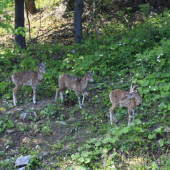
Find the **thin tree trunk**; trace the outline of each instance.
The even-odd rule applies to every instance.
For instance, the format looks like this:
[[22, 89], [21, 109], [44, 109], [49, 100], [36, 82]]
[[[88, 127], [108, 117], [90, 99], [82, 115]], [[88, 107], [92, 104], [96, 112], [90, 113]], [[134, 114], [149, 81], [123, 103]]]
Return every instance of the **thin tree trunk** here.
[[30, 14], [34, 14], [36, 11], [35, 0], [26, 0], [27, 10]]
[[[24, 0], [15, 0], [15, 29], [17, 29], [19, 27], [24, 27]], [[26, 37], [23, 37], [20, 33], [19, 35], [15, 34], [15, 45], [19, 45], [22, 49], [26, 47], [25, 38]]]
[[82, 33], [82, 21], [81, 17], [83, 12], [83, 0], [76, 0], [75, 4], [74, 19], [74, 42], [78, 44], [80, 44], [83, 38]]

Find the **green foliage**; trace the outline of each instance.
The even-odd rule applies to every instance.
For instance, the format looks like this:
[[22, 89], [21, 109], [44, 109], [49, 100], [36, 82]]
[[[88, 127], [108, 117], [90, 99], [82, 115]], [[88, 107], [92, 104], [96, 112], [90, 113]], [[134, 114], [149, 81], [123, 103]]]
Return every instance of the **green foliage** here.
[[47, 108], [46, 106], [43, 110], [42, 109], [40, 113], [42, 116], [43, 117], [47, 116], [48, 117], [52, 116], [52, 118], [55, 118], [55, 115], [57, 111], [56, 112], [57, 109], [55, 104], [51, 105], [50, 103], [48, 106], [47, 104]]
[[10, 159], [5, 161], [1, 160], [0, 161], [0, 168], [7, 170], [9, 170], [13, 168], [13, 161], [14, 160]]
[[2, 118], [0, 115], [0, 134], [1, 134], [7, 129], [14, 127], [14, 124], [12, 120], [7, 118], [8, 117]]
[[[155, 17], [149, 16], [144, 23], [136, 25], [132, 30], [128, 30], [123, 24], [116, 25], [111, 24], [106, 28], [109, 36], [106, 40], [102, 34], [103, 46], [97, 38], [91, 37], [85, 41], [80, 45], [75, 44], [68, 46], [62, 48], [60, 44], [51, 45], [45, 43], [40, 44], [35, 47], [31, 46], [27, 49], [8, 49], [0, 50], [0, 94], [9, 102], [12, 98], [12, 89], [14, 85], [9, 80], [12, 74], [19, 71], [28, 70], [37, 70], [36, 62], [46, 61], [46, 66], [47, 74], [44, 74], [44, 78], [37, 90], [37, 94], [46, 97], [53, 97], [58, 86], [57, 82], [60, 75], [66, 73], [81, 77], [87, 72], [92, 70], [96, 85], [89, 88], [92, 95], [90, 99], [97, 111], [95, 113], [90, 110], [83, 109], [80, 114], [83, 118], [83, 121], [77, 121], [71, 124], [73, 128], [70, 133], [74, 130], [78, 133], [84, 121], [90, 122], [88, 128], [89, 132], [101, 134], [96, 138], [92, 138], [88, 141], [84, 140], [82, 145], [71, 155], [72, 163], [78, 165], [80, 169], [110, 169], [116, 167], [122, 169], [123, 155], [127, 155], [136, 159], [141, 157], [145, 160], [138, 166], [134, 163], [128, 164], [130, 167], [137, 167], [136, 169], [156, 169], [160, 168], [169, 169], [170, 163], [168, 156], [169, 152], [169, 141], [165, 129], [169, 127], [170, 103], [169, 105], [170, 95], [170, 87], [169, 83], [170, 79], [169, 59], [170, 49], [170, 32], [169, 11], [164, 11], [164, 17], [158, 15]], [[111, 90], [118, 88], [127, 90], [131, 83], [142, 85], [138, 89], [143, 99], [142, 105], [137, 109], [136, 120], [127, 127], [127, 110], [120, 107], [116, 108], [116, 116], [121, 123], [119, 126], [114, 125], [112, 126], [105, 124], [104, 116], [108, 111], [111, 104], [108, 96]], [[62, 120], [66, 117], [59, 111], [68, 112], [59, 104], [49, 104], [40, 111], [41, 118], [56, 118], [56, 113], [59, 113], [57, 120]], [[0, 134], [2, 134], [5, 130], [14, 126], [13, 121], [6, 118], [0, 118]], [[44, 136], [52, 133], [50, 121], [41, 126], [41, 132]], [[18, 92], [18, 96], [28, 103], [27, 95], [32, 94], [32, 90], [24, 87], [24, 94]], [[34, 170], [39, 164], [39, 159], [35, 156], [27, 167]], [[53, 149], [59, 150], [64, 148], [64, 144], [60, 141], [53, 145]], [[149, 7], [147, 3], [140, 7], [147, 17]], [[70, 112], [71, 116], [80, 110], [76, 105]], [[158, 153], [163, 154], [158, 158], [159, 166], [153, 156]], [[68, 90], [64, 93], [69, 93], [71, 97], [77, 99], [74, 93]], [[28, 126], [21, 125], [19, 130], [24, 131]], [[6, 163], [0, 162], [2, 168], [7, 167]], [[76, 149], [74, 143], [72, 143], [72, 149]], [[24, 146], [19, 150], [24, 153]], [[71, 170], [71, 167], [66, 168]]]
[[31, 170], [36, 169], [39, 165], [40, 167], [41, 163], [38, 156], [37, 155], [33, 155], [30, 160], [26, 167], [26, 169]]

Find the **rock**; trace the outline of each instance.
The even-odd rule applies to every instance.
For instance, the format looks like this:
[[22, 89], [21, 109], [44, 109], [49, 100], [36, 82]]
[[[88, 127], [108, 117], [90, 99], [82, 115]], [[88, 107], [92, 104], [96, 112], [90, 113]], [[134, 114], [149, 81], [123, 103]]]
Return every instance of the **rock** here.
[[9, 108], [12, 108], [13, 106], [12, 102], [11, 104], [10, 102], [8, 105]]
[[11, 149], [11, 153], [14, 154], [19, 154], [20, 152], [20, 151], [16, 149], [16, 150]]
[[13, 129], [11, 129], [10, 131], [10, 129], [5, 132], [10, 133], [11, 133], [15, 130]]
[[6, 148], [7, 150], [9, 147], [9, 145], [7, 145]]
[[164, 131], [165, 129], [165, 132], [168, 132], [166, 133], [170, 132], [170, 127], [165, 127]]
[[43, 122], [43, 120], [38, 121], [38, 124], [42, 124]]
[[16, 167], [20, 166], [24, 166], [28, 164], [31, 158], [31, 155], [26, 155], [28, 156], [25, 156], [17, 158], [17, 161], [16, 159], [15, 165]]
[[10, 140], [7, 140], [4, 144], [5, 147], [9, 145], [10, 145]]
[[9, 114], [13, 115], [14, 113], [14, 111], [12, 110], [10, 111], [8, 111], [7, 114]]
[[27, 113], [23, 113], [21, 114], [19, 119], [23, 121], [28, 121], [29, 119], [29, 114]]
[[17, 170], [25, 170], [25, 167], [22, 167]]
[[62, 121], [56, 121], [57, 124], [66, 125], [66, 123]]
[[19, 111], [23, 111], [24, 109], [20, 107], [16, 107], [18, 108], [15, 110]]
[[43, 160], [43, 156], [41, 155], [39, 155], [39, 160], [42, 161]]
[[50, 152], [43, 152], [42, 156], [47, 156], [49, 153]]
[[33, 114], [36, 118], [37, 116], [37, 114], [34, 110]]
[[69, 118], [69, 121], [73, 121], [77, 120], [73, 117]]
[[18, 121], [19, 120], [14, 120], [14, 123], [17, 123]]

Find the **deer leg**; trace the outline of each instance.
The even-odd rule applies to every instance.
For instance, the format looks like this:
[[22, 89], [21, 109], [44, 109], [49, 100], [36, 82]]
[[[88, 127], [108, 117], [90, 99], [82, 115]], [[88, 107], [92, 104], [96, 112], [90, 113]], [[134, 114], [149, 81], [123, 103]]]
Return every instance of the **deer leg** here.
[[21, 85], [19, 85], [17, 84], [15, 88], [13, 90], [13, 100], [14, 106], [17, 106], [17, 99], [16, 94], [19, 89], [20, 89]]
[[78, 97], [79, 105], [80, 109], [82, 109], [82, 107], [80, 99], [79, 92], [75, 92], [76, 96]]
[[135, 110], [134, 109], [132, 110], [133, 114], [133, 123], [135, 119]]
[[83, 91], [82, 95], [83, 93], [82, 105], [83, 107], [84, 101], [85, 93]]
[[114, 114], [114, 109], [116, 108], [112, 106], [110, 109], [110, 122], [112, 126], [113, 122], [113, 118], [115, 122], [117, 125], [119, 123]]
[[33, 103], [36, 104], [36, 90], [37, 88], [36, 84], [32, 86], [33, 90]]
[[57, 99], [59, 91], [57, 87], [56, 92], [55, 99]]
[[61, 101], [63, 104], [63, 92], [61, 90], [60, 95]]
[[129, 120], [128, 121], [128, 127], [131, 121], [131, 108], [128, 108], [129, 119], [128, 117]]
[[18, 87], [15, 87], [13, 90], [13, 102], [15, 107], [17, 104], [16, 91], [17, 93]]

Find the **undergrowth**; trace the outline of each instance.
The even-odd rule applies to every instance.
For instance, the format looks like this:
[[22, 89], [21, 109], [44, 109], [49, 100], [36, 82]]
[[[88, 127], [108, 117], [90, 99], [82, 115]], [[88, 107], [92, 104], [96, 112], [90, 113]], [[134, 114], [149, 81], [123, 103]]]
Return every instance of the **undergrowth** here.
[[[37, 90], [37, 95], [45, 97], [54, 97], [55, 92], [58, 85], [57, 81], [61, 74], [66, 73], [81, 77], [87, 72], [93, 70], [93, 76], [97, 85], [89, 90], [98, 92], [91, 100], [98, 106], [102, 113], [93, 113], [93, 116], [86, 112], [82, 111], [85, 120], [91, 119], [97, 124], [99, 118], [104, 119], [102, 116], [98, 117], [96, 115], [105, 113], [111, 105], [108, 96], [111, 90], [118, 88], [127, 90], [131, 83], [142, 85], [139, 89], [141, 95], [143, 99], [142, 104], [137, 110], [136, 118], [135, 122], [127, 126], [127, 122], [122, 122], [119, 126], [113, 125], [107, 125], [97, 129], [99, 136], [85, 141], [77, 150], [74, 145], [74, 152], [66, 156], [67, 164], [61, 159], [56, 166], [71, 169], [77, 168], [82, 169], [121, 169], [125, 168], [136, 169], [166, 169], [170, 168], [169, 153], [169, 146], [170, 142], [169, 135], [170, 102], [169, 104], [170, 88], [169, 58], [170, 50], [170, 29], [170, 20], [169, 11], [164, 11], [164, 17], [158, 15], [155, 17], [149, 16], [143, 24], [139, 23], [131, 30], [127, 30], [123, 24], [116, 25], [111, 25], [106, 29], [111, 35], [106, 39], [103, 38], [103, 46], [98, 39], [93, 36], [79, 45], [62, 46], [61, 44], [56, 44], [52, 46], [44, 42], [36, 47], [30, 45], [29, 49], [25, 49], [21, 50], [16, 48], [15, 50], [7, 49], [0, 50], [0, 69], [1, 73], [0, 78], [0, 95], [2, 95], [2, 99], [12, 103], [12, 91], [13, 85], [10, 78], [13, 73], [24, 70], [36, 70], [36, 63], [42, 61], [46, 62], [46, 66], [47, 74], [44, 74], [44, 78]], [[57, 111], [54, 106], [50, 106], [40, 112], [42, 117], [50, 117], [54, 118]], [[9, 127], [14, 126], [10, 120], [0, 118], [0, 134]], [[116, 114], [119, 122], [127, 115], [127, 109], [119, 108], [115, 110], [120, 113]], [[18, 94], [18, 98], [26, 98], [28, 94], [32, 94], [32, 89], [23, 87], [24, 93], [21, 90]], [[43, 135], [50, 135], [51, 130], [48, 124], [42, 128]], [[68, 91], [75, 101], [77, 100], [73, 91]], [[96, 133], [95, 125], [91, 129], [92, 132]], [[62, 120], [66, 117], [62, 116], [58, 118]], [[77, 123], [77, 128], [81, 125]], [[119, 31], [119, 36], [116, 35]]]

